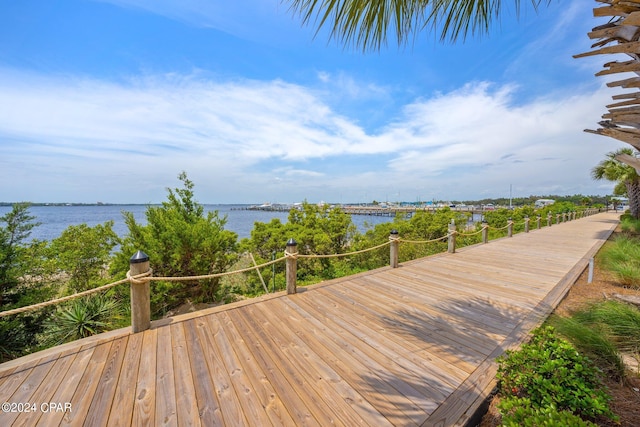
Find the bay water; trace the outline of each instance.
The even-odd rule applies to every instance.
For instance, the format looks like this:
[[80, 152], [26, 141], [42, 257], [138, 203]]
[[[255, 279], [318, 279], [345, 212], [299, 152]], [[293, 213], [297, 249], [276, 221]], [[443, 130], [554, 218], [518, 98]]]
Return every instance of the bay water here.
[[[29, 207], [29, 214], [36, 217], [35, 221], [41, 224], [33, 229], [30, 238], [49, 241], [58, 237], [70, 225], [86, 224], [91, 227], [111, 220], [114, 221], [113, 230], [122, 238], [129, 232], [124, 221], [123, 212], [131, 212], [138, 223], [146, 224], [145, 213], [147, 209], [147, 205], [52, 205], [46, 206], [38, 205]], [[217, 211], [220, 217], [226, 216], [227, 220], [225, 228], [238, 234], [238, 239], [249, 238], [255, 222], [269, 222], [273, 218], [279, 218], [284, 224], [288, 217], [288, 212], [248, 210], [249, 205], [238, 205], [220, 204], [218, 205], [203, 205], [206, 211]], [[353, 215], [352, 220], [360, 232], [366, 231], [366, 226], [392, 221], [393, 217]], [[12, 206], [0, 206], [0, 217], [12, 210]], [[0, 226], [6, 226], [3, 222]]]

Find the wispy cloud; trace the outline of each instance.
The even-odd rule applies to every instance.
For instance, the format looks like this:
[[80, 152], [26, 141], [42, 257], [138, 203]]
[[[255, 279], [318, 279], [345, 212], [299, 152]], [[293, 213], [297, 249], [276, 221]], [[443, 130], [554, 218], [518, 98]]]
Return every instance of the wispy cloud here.
[[[122, 201], [127, 197], [162, 200], [165, 186], [171, 186], [179, 170], [187, 170], [207, 195], [207, 201], [244, 201], [274, 199], [331, 199], [331, 194], [344, 193], [344, 197], [366, 194], [382, 199], [381, 193], [399, 193], [400, 189], [427, 197], [445, 189], [460, 198], [469, 198], [510, 178], [527, 194], [553, 187], [589, 191], [583, 186], [589, 169], [612, 146], [602, 139], [581, 133], [597, 118], [610, 95], [606, 89], [572, 96], [550, 94], [526, 104], [516, 103], [518, 87], [484, 82], [470, 83], [454, 91], [414, 100], [373, 134], [358, 124], [357, 113], [337, 114], [314, 89], [279, 80], [261, 81], [242, 79], [225, 81], [201, 74], [148, 76], [118, 83], [78, 77], [47, 77], [0, 68], [0, 132], [4, 173], [32, 184], [1, 191], [0, 199], [17, 200], [37, 194], [37, 181], [53, 185], [50, 195], [70, 200], [70, 189], [93, 185], [106, 194], [99, 199]], [[140, 185], [140, 190], [127, 189], [133, 180]], [[28, 177], [23, 165], [29, 164]]]

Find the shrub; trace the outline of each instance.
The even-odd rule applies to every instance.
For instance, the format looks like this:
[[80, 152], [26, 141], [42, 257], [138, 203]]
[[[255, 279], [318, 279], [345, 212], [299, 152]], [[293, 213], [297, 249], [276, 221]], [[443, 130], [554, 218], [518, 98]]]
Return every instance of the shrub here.
[[507, 399], [518, 398], [526, 398], [534, 411], [546, 411], [550, 408], [559, 411], [567, 411], [575, 415], [589, 419], [595, 419], [601, 416], [616, 419], [608, 405], [610, 400], [598, 376], [599, 372], [586, 357], [580, 355], [570, 343], [556, 336], [554, 328], [546, 327], [534, 331], [531, 341], [523, 345], [519, 351], [507, 351], [505, 355], [497, 360], [499, 364], [497, 377], [501, 394]]
[[513, 397], [501, 400], [498, 406], [502, 413], [502, 425], [506, 427], [538, 427], [542, 426], [553, 427], [565, 427], [569, 426], [576, 427], [596, 427], [597, 425], [591, 422], [586, 421], [569, 411], [563, 410], [559, 410], [554, 407], [549, 407], [541, 408], [533, 406], [529, 398]]

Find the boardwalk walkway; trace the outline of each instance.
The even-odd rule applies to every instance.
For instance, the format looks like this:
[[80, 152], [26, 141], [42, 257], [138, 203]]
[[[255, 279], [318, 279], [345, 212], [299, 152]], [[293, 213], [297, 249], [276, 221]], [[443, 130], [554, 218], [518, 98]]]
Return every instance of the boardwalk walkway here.
[[0, 426], [19, 425], [141, 426], [145, 425], [306, 426], [368, 426], [463, 425], [494, 386], [495, 358], [518, 343], [555, 307], [618, 222], [617, 214], [604, 213], [459, 250], [457, 254], [444, 254], [406, 263], [395, 269], [385, 268], [300, 289], [297, 295], [278, 294], [161, 321], [144, 333], [130, 334], [128, 328], [51, 349], [0, 365], [0, 402], [30, 403], [30, 413], [0, 412]]

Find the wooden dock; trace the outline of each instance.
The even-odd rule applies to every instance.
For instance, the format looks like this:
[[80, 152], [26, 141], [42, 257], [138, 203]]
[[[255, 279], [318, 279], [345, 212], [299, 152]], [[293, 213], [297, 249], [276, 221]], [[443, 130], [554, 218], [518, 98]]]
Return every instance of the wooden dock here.
[[275, 294], [155, 322], [150, 330], [132, 335], [129, 327], [57, 347], [0, 365], [0, 403], [5, 402], [0, 413], [0, 426], [110, 425], [119, 426], [165, 425], [228, 426], [449, 426], [466, 424], [494, 386], [495, 358], [516, 345], [552, 311], [618, 223], [617, 213], [601, 214], [462, 249], [454, 254], [443, 254], [402, 264], [398, 269], [384, 268], [299, 289], [296, 295]]

